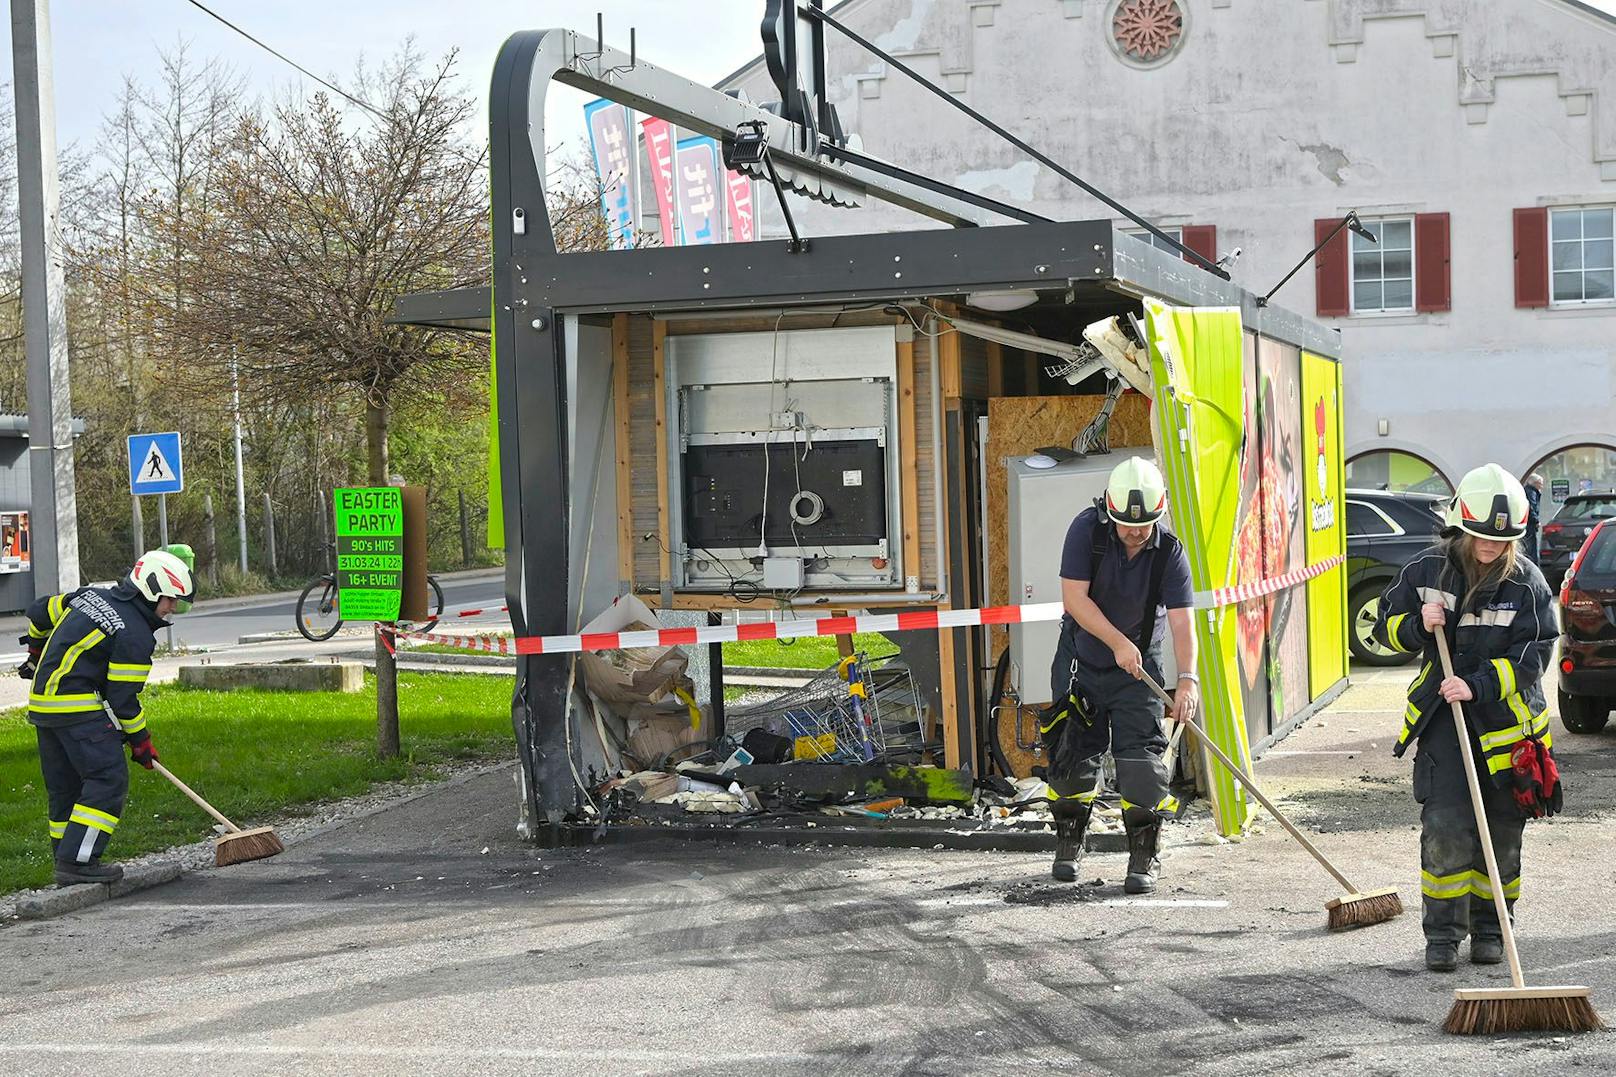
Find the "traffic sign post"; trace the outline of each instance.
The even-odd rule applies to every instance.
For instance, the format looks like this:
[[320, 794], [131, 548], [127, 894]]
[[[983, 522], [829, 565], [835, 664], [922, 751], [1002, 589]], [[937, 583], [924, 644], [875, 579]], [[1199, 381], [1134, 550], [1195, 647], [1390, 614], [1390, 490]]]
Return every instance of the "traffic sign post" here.
[[[130, 486], [132, 495], [157, 495], [159, 499], [159, 528], [160, 546], [167, 547], [169, 542], [166, 495], [183, 491], [181, 439], [179, 432], [132, 434], [127, 440]], [[167, 632], [167, 645], [173, 650], [173, 632], [171, 626]]]
[[345, 621], [396, 621], [400, 615], [404, 567], [404, 519], [402, 491], [397, 488], [338, 488], [333, 496], [337, 541], [337, 586], [340, 617]]

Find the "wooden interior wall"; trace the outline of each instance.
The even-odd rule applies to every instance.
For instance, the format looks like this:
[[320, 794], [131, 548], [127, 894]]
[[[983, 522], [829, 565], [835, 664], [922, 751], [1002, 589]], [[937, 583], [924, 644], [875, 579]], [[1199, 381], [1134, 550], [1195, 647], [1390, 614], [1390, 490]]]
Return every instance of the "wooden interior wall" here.
[[[1072, 438], [1097, 414], [1105, 398], [1097, 395], [992, 398], [989, 402], [989, 441], [983, 453], [987, 473], [987, 504], [983, 519], [988, 547], [989, 574], [987, 603], [995, 606], [1021, 600], [1008, 594], [1008, 486], [1005, 459], [1029, 454], [1044, 446], [1068, 446]], [[1151, 445], [1147, 399], [1131, 391], [1120, 398], [1110, 421], [1112, 449]], [[992, 657], [995, 661], [1008, 639], [1007, 631], [1001, 626], [992, 629]], [[1086, 506], [1076, 505], [1071, 509], [1074, 516]]]
[[631, 459], [640, 466], [631, 466], [629, 481], [632, 528], [632, 564], [634, 589], [637, 593], [654, 592], [659, 588], [659, 549], [656, 541], [642, 541], [643, 535], [656, 532], [658, 527], [656, 458], [657, 440], [653, 369], [653, 323], [649, 315], [628, 315], [628, 437]]

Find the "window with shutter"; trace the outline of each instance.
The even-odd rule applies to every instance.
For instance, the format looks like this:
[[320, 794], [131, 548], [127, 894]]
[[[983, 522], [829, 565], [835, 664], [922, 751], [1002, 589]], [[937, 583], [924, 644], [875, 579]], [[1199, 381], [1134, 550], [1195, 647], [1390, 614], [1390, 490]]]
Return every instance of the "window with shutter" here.
[[[1319, 251], [1315, 258], [1317, 315], [1321, 317], [1340, 317], [1351, 313], [1348, 234], [1343, 230]], [[1315, 244], [1321, 243], [1341, 223], [1339, 218], [1315, 220]]]
[[1361, 220], [1364, 229], [1375, 237], [1373, 241], [1349, 230], [1341, 234], [1350, 237], [1351, 312], [1355, 314], [1406, 312], [1415, 310], [1415, 278], [1414, 219], [1408, 216]]
[[1416, 309], [1421, 312], [1440, 312], [1451, 310], [1450, 223], [1448, 213], [1417, 214], [1415, 222]]
[[1536, 308], [1549, 306], [1548, 235], [1548, 211], [1543, 207], [1516, 208], [1513, 213], [1514, 237], [1515, 304], [1517, 308]]

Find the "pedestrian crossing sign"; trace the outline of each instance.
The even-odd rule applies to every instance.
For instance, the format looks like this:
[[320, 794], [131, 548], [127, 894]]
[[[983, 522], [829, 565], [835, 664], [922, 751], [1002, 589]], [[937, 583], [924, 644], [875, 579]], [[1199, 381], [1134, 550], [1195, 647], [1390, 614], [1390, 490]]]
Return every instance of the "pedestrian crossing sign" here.
[[178, 493], [183, 490], [180, 434], [176, 432], [133, 434], [127, 438], [131, 494], [140, 495]]

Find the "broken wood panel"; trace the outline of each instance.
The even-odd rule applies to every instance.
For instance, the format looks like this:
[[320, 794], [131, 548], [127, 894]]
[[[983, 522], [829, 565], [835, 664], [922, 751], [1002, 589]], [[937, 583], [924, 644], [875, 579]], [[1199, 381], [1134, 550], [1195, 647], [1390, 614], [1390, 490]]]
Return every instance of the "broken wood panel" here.
[[655, 464], [657, 499], [657, 551], [659, 571], [657, 578], [658, 589], [666, 596], [670, 589], [671, 569], [669, 502], [669, 473], [670, 463], [667, 450], [667, 399], [665, 377], [665, 355], [666, 323], [657, 319], [652, 325], [652, 386], [654, 398]]
[[[913, 346], [914, 374], [915, 462], [917, 522], [920, 552], [920, 591], [925, 592], [937, 591], [941, 588], [940, 555], [937, 545], [936, 515], [939, 477], [936, 461], [934, 434], [936, 407], [933, 379], [933, 341], [918, 338]], [[936, 332], [936, 323], [931, 323], [926, 331]]]
[[632, 451], [630, 443], [630, 365], [629, 314], [620, 313], [614, 316], [612, 326], [613, 356], [613, 422], [615, 441], [616, 495], [618, 520], [619, 594], [632, 590], [634, 579], [634, 522], [632, 516]]

